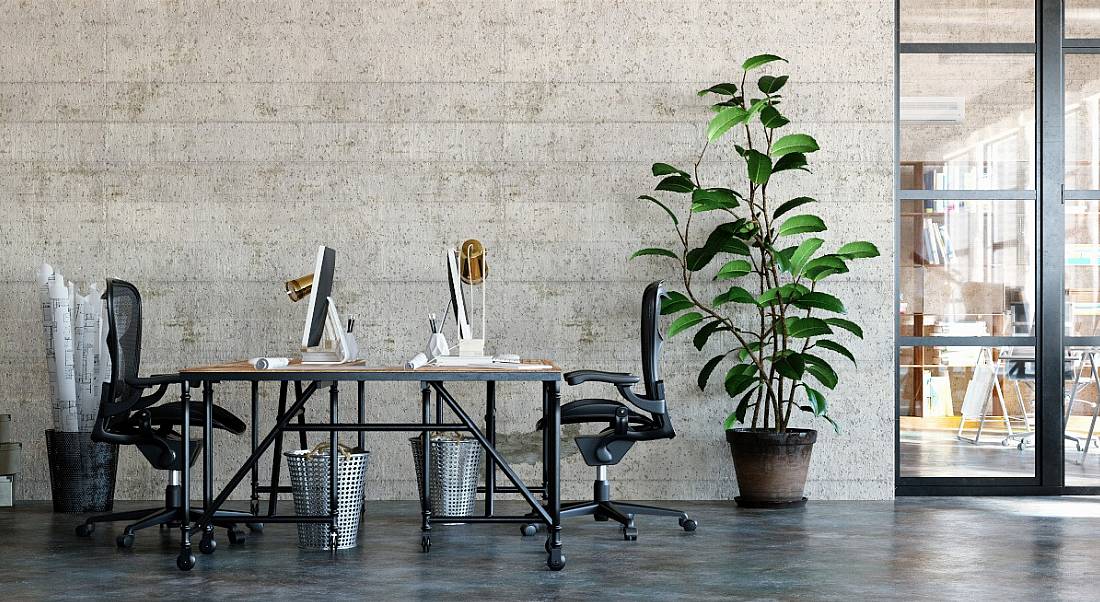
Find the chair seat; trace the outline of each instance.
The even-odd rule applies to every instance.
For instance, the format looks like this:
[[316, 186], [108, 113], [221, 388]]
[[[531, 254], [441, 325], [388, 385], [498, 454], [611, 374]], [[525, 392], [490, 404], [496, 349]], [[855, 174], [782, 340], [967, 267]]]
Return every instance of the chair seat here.
[[[596, 399], [582, 399], [561, 405], [561, 424], [591, 423], [605, 423], [614, 421], [616, 411], [620, 408], [628, 408], [628, 422], [646, 427], [655, 427], [653, 420], [647, 416], [631, 410], [626, 404], [614, 400]], [[541, 419], [535, 424], [538, 429], [543, 429], [543, 420]]]
[[[151, 421], [154, 426], [178, 426], [183, 424], [183, 403], [178, 401], [159, 405], [148, 408], [151, 417]], [[213, 420], [212, 424], [213, 428], [227, 431], [234, 434], [243, 434], [246, 429], [245, 423], [231, 412], [214, 404], [212, 414]], [[197, 426], [202, 424], [203, 414], [203, 403], [199, 401], [190, 401], [191, 426]]]

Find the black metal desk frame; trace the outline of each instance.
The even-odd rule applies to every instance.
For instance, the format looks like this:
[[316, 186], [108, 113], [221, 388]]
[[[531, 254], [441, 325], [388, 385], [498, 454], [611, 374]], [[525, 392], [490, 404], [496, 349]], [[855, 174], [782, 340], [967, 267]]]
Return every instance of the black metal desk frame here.
[[[433, 516], [430, 501], [430, 478], [421, 479], [421, 545], [424, 552], [430, 551], [432, 522], [463, 523], [544, 523], [547, 528], [547, 567], [559, 571], [565, 563], [561, 539], [560, 500], [560, 371], [503, 369], [437, 370], [380, 369], [351, 366], [337, 369], [302, 366], [298, 369], [256, 370], [244, 362], [219, 366], [194, 368], [180, 371], [185, 380], [181, 392], [184, 434], [190, 431], [190, 387], [201, 386], [203, 402], [203, 515], [193, 524], [181, 524], [181, 547], [177, 565], [187, 571], [192, 565], [191, 534], [201, 530], [204, 541], [213, 541], [213, 516], [247, 475], [251, 475], [250, 509], [257, 523], [328, 523], [333, 544], [337, 537], [337, 432], [357, 432], [359, 448], [364, 448], [365, 432], [379, 431], [456, 431], [469, 433], [486, 449], [485, 485], [477, 490], [485, 494], [483, 516]], [[496, 382], [542, 382], [543, 442], [542, 486], [528, 487], [496, 449]], [[283, 434], [297, 431], [304, 442], [306, 432], [328, 432], [330, 449], [330, 513], [318, 516], [278, 515], [277, 494], [291, 490], [279, 484]], [[251, 455], [215, 497], [213, 489], [214, 450], [212, 421], [214, 385], [223, 381], [245, 381], [251, 383]], [[366, 423], [365, 382], [416, 382], [421, 385], [421, 423]], [[486, 413], [484, 431], [447, 390], [445, 382], [486, 382]], [[280, 382], [279, 410], [275, 424], [261, 440], [258, 436], [259, 384], [266, 381]], [[306, 423], [303, 410], [310, 397], [326, 382], [329, 386], [329, 419], [327, 423]], [[531, 508], [530, 514], [519, 516], [496, 516], [493, 501], [497, 493], [519, 493]], [[340, 422], [338, 404], [339, 382], [356, 382], [357, 391], [357, 422]], [[274, 443], [276, 447], [270, 485], [259, 485], [258, 461]], [[184, 463], [182, 482], [183, 515], [190, 511], [190, 466]], [[430, 437], [423, 436], [422, 475], [430, 475]], [[269, 493], [268, 513], [259, 515], [260, 493]], [[461, 421], [457, 423], [443, 423], [443, 404]], [[496, 485], [497, 468], [509, 478], [510, 486]], [[295, 382], [294, 402], [287, 407], [290, 383]], [[183, 437], [183, 456], [189, 455], [189, 437]], [[431, 394], [434, 389], [436, 401], [433, 417]], [[205, 551], [215, 546], [199, 546]], [[542, 502], [534, 496], [542, 493]]]

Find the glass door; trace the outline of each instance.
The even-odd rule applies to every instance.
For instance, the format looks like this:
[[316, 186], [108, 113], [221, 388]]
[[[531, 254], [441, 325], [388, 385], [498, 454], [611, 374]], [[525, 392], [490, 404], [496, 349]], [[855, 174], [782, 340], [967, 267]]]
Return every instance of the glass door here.
[[1036, 437], [1036, 315], [1040, 256], [1037, 181], [1037, 52], [1034, 2], [1027, 0], [936, 1], [900, 0], [898, 25], [897, 356], [898, 485], [928, 483], [943, 485], [1004, 482], [1022, 485], [1037, 485]]

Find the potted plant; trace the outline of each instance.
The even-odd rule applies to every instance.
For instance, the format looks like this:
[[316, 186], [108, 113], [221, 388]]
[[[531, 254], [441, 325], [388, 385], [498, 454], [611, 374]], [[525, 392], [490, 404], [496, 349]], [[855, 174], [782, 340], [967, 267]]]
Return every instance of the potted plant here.
[[[794, 408], [826, 420], [839, 432], [839, 425], [830, 417], [825, 390], [835, 389], [840, 377], [831, 364], [839, 358], [855, 362], [854, 354], [836, 338], [843, 331], [862, 338], [862, 328], [842, 316], [846, 311], [840, 298], [819, 289], [830, 276], [848, 272], [851, 261], [878, 256], [877, 247], [866, 241], [847, 242], [827, 252], [826, 240], [813, 235], [827, 230], [823, 220], [808, 210], [816, 200], [809, 196], [769, 196], [769, 187], [779, 178], [808, 169], [808, 155], [820, 149], [815, 139], [805, 133], [786, 133], [790, 123], [780, 109], [786, 75], [763, 75], [750, 83], [750, 72], [787, 61], [766, 53], [744, 61], [739, 85], [725, 82], [700, 91], [699, 96], [718, 96], [707, 130], [707, 138], [690, 172], [666, 163], [656, 163], [651, 168], [666, 201], [647, 194], [638, 198], [661, 208], [670, 219], [679, 243], [675, 248], [643, 248], [632, 255], [665, 257], [676, 264], [681, 291], [671, 291], [662, 305], [662, 314], [676, 315], [668, 330], [669, 337], [694, 329], [694, 347], [703, 351], [709, 343], [722, 342], [720, 351], [701, 364], [697, 385], [704, 391], [713, 373], [724, 373], [723, 387], [733, 406], [724, 424], [735, 466], [742, 507], [783, 507], [804, 503], [804, 486], [816, 430], [790, 427]], [[735, 176], [742, 186], [716, 187], [702, 177], [699, 170], [708, 150], [728, 149]]]

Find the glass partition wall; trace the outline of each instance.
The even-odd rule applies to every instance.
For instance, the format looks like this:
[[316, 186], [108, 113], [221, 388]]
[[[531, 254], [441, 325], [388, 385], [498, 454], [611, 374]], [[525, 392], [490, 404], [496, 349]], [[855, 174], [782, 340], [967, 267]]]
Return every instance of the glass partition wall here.
[[899, 494], [1100, 492], [1100, 449], [1095, 440], [1100, 419], [1100, 262], [1100, 0], [898, 0], [897, 43], [897, 337], [897, 482]]

